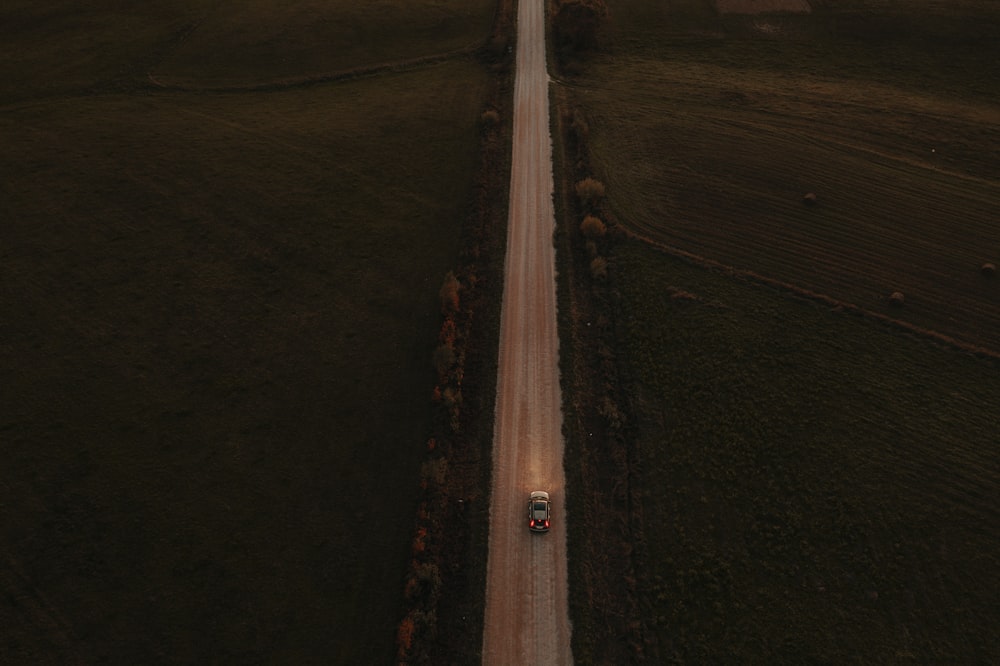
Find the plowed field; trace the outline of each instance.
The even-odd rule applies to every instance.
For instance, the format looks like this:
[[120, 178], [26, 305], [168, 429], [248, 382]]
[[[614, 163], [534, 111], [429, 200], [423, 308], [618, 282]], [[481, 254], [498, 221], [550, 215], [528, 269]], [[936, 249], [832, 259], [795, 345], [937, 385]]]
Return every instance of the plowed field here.
[[[640, 59], [604, 65], [580, 92], [587, 97], [599, 173], [615, 194], [616, 212], [629, 230], [653, 241], [895, 317], [979, 346], [1000, 349], [1000, 285], [980, 275], [981, 264], [1000, 262], [1000, 232], [996, 204], [1000, 197], [1000, 106], [983, 102], [960, 102], [895, 89], [885, 85], [755, 73], [752, 77], [717, 66]], [[906, 296], [906, 308], [890, 311], [886, 296], [897, 290]], [[818, 206], [804, 206], [802, 196], [810, 191], [817, 195]]]

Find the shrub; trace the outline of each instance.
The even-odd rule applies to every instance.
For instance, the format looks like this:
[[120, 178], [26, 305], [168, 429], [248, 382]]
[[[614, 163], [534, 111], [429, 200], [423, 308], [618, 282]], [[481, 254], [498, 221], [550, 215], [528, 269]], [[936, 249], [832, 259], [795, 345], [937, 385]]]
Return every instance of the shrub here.
[[607, 277], [607, 261], [604, 257], [598, 256], [591, 260], [590, 267], [591, 275], [596, 279], [602, 279]]
[[449, 386], [443, 390], [443, 399], [446, 406], [450, 409], [456, 408], [462, 404], [462, 395], [461, 390]]
[[611, 428], [616, 430], [621, 428], [624, 422], [624, 417], [615, 401], [609, 396], [604, 396], [598, 408], [599, 413], [604, 417]]
[[413, 642], [413, 638], [415, 631], [414, 621], [410, 616], [406, 616], [400, 623], [397, 634], [397, 643], [399, 650], [398, 655], [400, 659], [405, 659], [409, 654], [412, 649]]
[[439, 343], [450, 347], [454, 347], [458, 336], [458, 331], [454, 320], [449, 315], [442, 324], [439, 334]]
[[498, 126], [500, 122], [500, 117], [498, 112], [492, 108], [482, 112], [481, 121], [482, 126], [487, 129]]
[[433, 637], [436, 632], [436, 612], [433, 610], [423, 611], [415, 610], [411, 614], [416, 631]]
[[449, 420], [449, 424], [453, 432], [458, 433], [461, 427], [460, 418], [460, 411], [463, 399], [461, 390], [450, 386], [445, 388], [442, 394], [442, 400], [444, 405], [448, 411]]
[[426, 549], [427, 529], [424, 527], [419, 527], [412, 543], [411, 551], [414, 557], [415, 557], [423, 553]]
[[803, 196], [803, 203], [808, 206], [813, 206], [818, 203], [818, 199], [816, 193], [810, 192]]
[[984, 263], [981, 267], [981, 274], [985, 276], [993, 276], [996, 272], [996, 268], [995, 264], [991, 263]]
[[580, 229], [584, 236], [589, 239], [594, 239], [602, 237], [606, 234], [606, 227], [603, 221], [598, 217], [591, 215], [586, 215], [580, 224]]
[[452, 271], [449, 271], [446, 276], [439, 292], [442, 310], [443, 313], [453, 312], [457, 312], [459, 308], [459, 294], [461, 286], [459, 281]]
[[[440, 594], [442, 583], [438, 566], [430, 562], [418, 562], [414, 559], [411, 563], [411, 571], [406, 581], [404, 592], [408, 601], [418, 606], [434, 609]], [[420, 616], [414, 614], [421, 611], [412, 611], [414, 621], [414, 629], [418, 631], [423, 628], [419, 622]]]
[[433, 356], [434, 366], [440, 378], [446, 377], [449, 371], [454, 365], [456, 361], [456, 355], [454, 350], [450, 345], [442, 344], [435, 349]]
[[446, 458], [441, 457], [426, 461], [421, 465], [421, 476], [423, 480], [427, 481], [429, 486], [432, 483], [439, 486], [443, 485], [447, 477], [448, 463]]
[[397, 664], [403, 665], [413, 663], [426, 663], [428, 658], [426, 645], [428, 637], [433, 637], [436, 633], [436, 614], [434, 610], [424, 611], [414, 609], [410, 611], [400, 623], [397, 633]]
[[904, 293], [897, 291], [892, 293], [889, 297], [889, 304], [895, 307], [900, 307], [904, 304], [905, 298]]
[[575, 191], [578, 198], [585, 206], [592, 207], [604, 197], [605, 193], [605, 189], [603, 183], [591, 177], [588, 177], [575, 183]]

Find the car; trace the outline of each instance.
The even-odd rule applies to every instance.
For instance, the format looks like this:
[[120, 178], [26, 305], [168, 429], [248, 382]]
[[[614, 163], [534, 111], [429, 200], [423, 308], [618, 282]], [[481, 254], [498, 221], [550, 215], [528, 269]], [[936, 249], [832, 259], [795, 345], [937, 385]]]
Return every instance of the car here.
[[545, 532], [549, 530], [550, 526], [550, 503], [549, 494], [544, 491], [534, 491], [530, 493], [528, 505], [529, 529], [535, 532]]

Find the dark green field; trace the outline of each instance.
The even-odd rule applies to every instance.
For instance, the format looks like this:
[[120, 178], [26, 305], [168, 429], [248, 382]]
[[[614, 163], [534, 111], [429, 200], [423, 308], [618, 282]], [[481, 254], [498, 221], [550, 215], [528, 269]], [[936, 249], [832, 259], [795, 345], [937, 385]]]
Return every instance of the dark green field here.
[[[494, 3], [457, 1], [359, 5], [351, 2], [209, 3], [163, 0], [136, 7], [110, 2], [5, 3], [0, 12], [0, 182], [4, 203], [0, 213], [0, 364], [5, 369], [0, 411], [0, 663], [388, 663], [393, 655], [428, 423], [441, 281], [454, 264], [477, 161], [477, 127], [490, 74], [463, 49], [486, 41]], [[435, 62], [350, 80], [341, 74], [422, 59]]]
[[658, 640], [661, 657], [701, 663], [990, 663], [998, 656], [996, 591], [1000, 582], [1000, 460], [996, 447], [1000, 365], [885, 329], [880, 325], [668, 257], [630, 242], [616, 253], [625, 309], [626, 354], [635, 373], [633, 399], [641, 457], [642, 513], [648, 560], [641, 587], [643, 619]]
[[[814, 2], [812, 15], [719, 16], [708, 2], [611, 0], [612, 28], [606, 53], [576, 66], [560, 87], [587, 118], [593, 174], [607, 185], [609, 217], [633, 236], [611, 250], [610, 283], [620, 300], [617, 352], [626, 380], [629, 436], [636, 444], [629, 489], [633, 564], [643, 653], [653, 663], [993, 663], [1000, 659], [998, 596], [1000, 585], [1000, 456], [997, 451], [1000, 368], [995, 358], [960, 351], [942, 338], [1000, 353], [1000, 283], [979, 271], [984, 263], [1000, 264], [1000, 41], [1000, 6], [992, 2]], [[577, 590], [574, 655], [585, 662], [602, 659], [617, 641], [599, 607]], [[608, 519], [591, 497], [568, 507], [578, 525]], [[623, 489], [611, 483], [603, 505], [613, 516]], [[588, 579], [587, 562], [576, 562], [573, 579]], [[906, 304], [893, 309], [887, 296], [903, 291]], [[802, 204], [806, 192], [818, 194], [816, 207]]]

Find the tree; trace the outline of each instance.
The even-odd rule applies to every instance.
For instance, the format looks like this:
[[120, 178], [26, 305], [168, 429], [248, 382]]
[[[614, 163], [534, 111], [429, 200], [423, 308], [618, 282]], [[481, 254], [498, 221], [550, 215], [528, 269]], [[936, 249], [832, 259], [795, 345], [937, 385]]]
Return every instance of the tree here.
[[603, 221], [598, 217], [591, 215], [586, 215], [581, 222], [580, 229], [583, 235], [589, 239], [596, 239], [604, 236], [606, 232], [606, 227]]
[[449, 271], [444, 280], [439, 293], [442, 311], [444, 313], [453, 312], [457, 312], [459, 308], [459, 296], [461, 285], [459, 281], [452, 271]]

